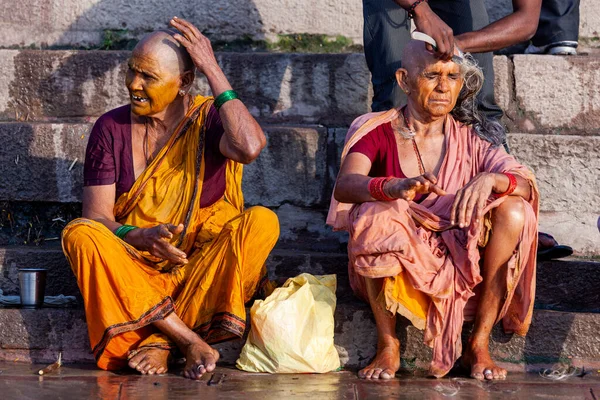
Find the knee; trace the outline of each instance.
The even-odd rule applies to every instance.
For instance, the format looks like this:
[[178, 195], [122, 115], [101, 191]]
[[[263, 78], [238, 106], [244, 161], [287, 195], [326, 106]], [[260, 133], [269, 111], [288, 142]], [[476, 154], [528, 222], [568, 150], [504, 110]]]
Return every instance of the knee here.
[[510, 228], [511, 230], [519, 232], [525, 227], [525, 207], [524, 202], [520, 197], [514, 196], [510, 196], [499, 206], [494, 210], [492, 225], [501, 224]]
[[64, 251], [69, 254], [75, 251], [80, 251], [88, 249], [95, 248], [95, 246], [89, 246], [89, 244], [95, 243], [97, 239], [96, 235], [95, 222], [91, 220], [83, 218], [79, 218], [70, 222], [62, 231], [62, 242]]
[[249, 223], [252, 225], [253, 229], [257, 229], [265, 233], [270, 233], [277, 238], [279, 237], [279, 230], [280, 232], [279, 221], [277, 215], [271, 210], [265, 207], [259, 206], [255, 206], [246, 210], [247, 215], [248, 213]]

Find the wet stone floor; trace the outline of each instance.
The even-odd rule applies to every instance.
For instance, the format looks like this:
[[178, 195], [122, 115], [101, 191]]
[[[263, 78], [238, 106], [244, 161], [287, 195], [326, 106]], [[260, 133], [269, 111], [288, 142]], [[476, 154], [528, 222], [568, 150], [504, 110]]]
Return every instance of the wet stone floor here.
[[98, 370], [92, 365], [65, 365], [56, 372], [42, 377], [36, 374], [41, 366], [22, 363], [0, 362], [0, 399], [6, 400], [19, 399], [141, 399], [145, 400], [160, 399], [258, 399], [262, 400], [303, 399], [319, 400], [324, 399], [540, 399], [583, 399], [600, 400], [600, 375], [597, 370], [582, 376], [574, 376], [558, 381], [547, 380], [538, 374], [511, 373], [506, 381], [491, 383], [483, 383], [457, 376], [437, 380], [428, 378], [421, 372], [402, 371], [397, 379], [386, 382], [372, 382], [358, 379], [354, 372], [346, 371], [320, 375], [302, 374], [295, 375], [289, 374], [276, 375], [245, 373], [232, 368], [220, 367], [213, 373], [207, 374], [199, 381], [191, 381], [178, 376], [176, 372], [158, 376], [143, 376], [130, 372], [117, 374]]

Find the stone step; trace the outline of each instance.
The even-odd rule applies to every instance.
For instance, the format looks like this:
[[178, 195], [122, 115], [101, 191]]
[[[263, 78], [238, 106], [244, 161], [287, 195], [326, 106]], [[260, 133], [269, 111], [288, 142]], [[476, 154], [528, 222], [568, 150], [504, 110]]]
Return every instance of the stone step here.
[[[563, 312], [535, 310], [529, 334], [525, 338], [504, 334], [499, 326], [492, 333], [491, 348], [492, 357], [511, 370], [531, 369], [559, 362], [583, 365], [587, 369], [600, 367], [600, 336], [596, 334], [600, 328], [600, 314]], [[25, 310], [0, 308], [0, 360], [46, 363], [55, 361], [60, 351], [65, 362], [93, 362], [88, 339], [84, 313], [81, 309], [53, 309]], [[364, 367], [375, 354], [376, 344], [375, 324], [369, 307], [361, 303], [338, 303], [335, 315], [335, 340], [343, 365], [347, 368]], [[427, 367], [431, 357], [431, 349], [424, 345], [422, 332], [410, 325], [407, 320], [399, 318], [398, 334], [402, 344], [401, 354], [405, 367]], [[235, 363], [242, 345], [241, 340], [215, 345], [221, 354], [223, 363]]]
[[[110, 46], [121, 39], [138, 38], [150, 30], [166, 28], [166, 22], [175, 15], [182, 16], [192, 22], [214, 41], [276, 40], [278, 35], [293, 35], [298, 38], [304, 35], [341, 35], [357, 44], [362, 43], [363, 18], [361, 5], [353, 0], [293, 2], [281, 9], [278, 2], [271, 0], [257, 0], [242, 2], [231, 0], [221, 1], [217, 10], [210, 9], [211, 3], [207, 1], [199, 1], [196, 8], [181, 0], [152, 3], [133, 1], [126, 4], [127, 10], [136, 12], [115, 12], [113, 3], [88, 0], [31, 0], [10, 10], [15, 16], [6, 20], [0, 28], [0, 47], [89, 46]], [[579, 37], [593, 39], [599, 36], [600, 17], [594, 0], [581, 0], [580, 11]], [[491, 22], [512, 13], [513, 8], [511, 0], [484, 2]]]
[[[323, 210], [327, 209], [338, 168], [340, 154], [346, 132], [346, 128], [327, 128], [316, 125], [263, 125], [268, 139], [268, 145], [259, 158], [246, 167], [243, 187], [247, 205], [260, 204], [282, 210], [282, 224], [296, 223], [315, 226], [317, 221], [324, 224]], [[541, 211], [540, 226], [543, 231], [552, 233], [559, 242], [572, 246], [578, 255], [600, 255], [600, 245], [596, 223], [600, 198], [597, 181], [600, 174], [600, 160], [593, 149], [600, 148], [600, 136], [510, 134], [509, 141], [514, 155], [535, 172], [541, 193]], [[48, 202], [69, 203], [81, 201], [83, 163], [90, 125], [86, 123], [28, 123], [0, 122], [0, 140], [4, 145], [0, 158], [0, 201]], [[302, 213], [298, 207], [316, 209]]]
[[[565, 261], [555, 260], [538, 263], [537, 274], [536, 308], [565, 311], [600, 312], [600, 262], [575, 259]], [[74, 295], [80, 298], [77, 283], [60, 248], [56, 247], [51, 249], [28, 247], [0, 247], [0, 289], [7, 295], [19, 294], [18, 269], [26, 267], [44, 267], [49, 270], [47, 280], [46, 295]], [[286, 244], [278, 244], [268, 259], [267, 264], [270, 280], [292, 277], [305, 272], [315, 275], [336, 274], [338, 278], [337, 298], [341, 302], [353, 301], [355, 297], [350, 287], [348, 275], [348, 260], [345, 253], [325, 253], [306, 250], [296, 250], [286, 249]]]
[[[369, 73], [362, 54], [224, 53], [218, 53], [217, 58], [225, 73], [252, 113], [265, 123], [316, 123], [328, 126], [348, 126], [354, 118], [369, 111], [371, 93]], [[129, 51], [62, 51], [0, 50], [0, 121], [44, 121], [92, 119], [111, 109], [128, 102], [127, 91], [123, 83]], [[596, 72], [600, 65], [600, 56], [569, 57], [517, 55], [511, 58], [495, 56], [496, 94], [498, 102], [507, 112], [507, 123], [512, 131], [524, 132], [593, 135], [600, 133], [600, 104]], [[199, 93], [210, 93], [204, 78], [198, 78], [196, 88]]]

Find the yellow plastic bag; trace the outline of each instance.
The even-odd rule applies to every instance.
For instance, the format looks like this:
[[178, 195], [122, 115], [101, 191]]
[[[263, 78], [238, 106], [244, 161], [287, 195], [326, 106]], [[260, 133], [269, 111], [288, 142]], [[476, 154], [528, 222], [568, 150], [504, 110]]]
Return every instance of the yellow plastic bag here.
[[287, 373], [324, 373], [336, 370], [340, 367], [339, 357], [334, 345], [334, 313], [336, 305], [336, 275], [315, 276], [305, 273], [286, 281], [283, 287], [277, 289], [263, 301], [257, 299], [251, 309], [251, 330], [236, 365], [241, 370], [252, 372]]

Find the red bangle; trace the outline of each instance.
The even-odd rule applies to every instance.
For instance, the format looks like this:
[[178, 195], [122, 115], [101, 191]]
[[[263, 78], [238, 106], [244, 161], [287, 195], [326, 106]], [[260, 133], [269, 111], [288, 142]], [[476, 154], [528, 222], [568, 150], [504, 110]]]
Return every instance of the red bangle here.
[[502, 193], [493, 193], [494, 197], [498, 198], [510, 195], [514, 192], [517, 186], [517, 181], [516, 177], [512, 174], [510, 173], [504, 172], [501, 174], [503, 174], [508, 177], [509, 181], [509, 185], [506, 191]]
[[382, 201], [392, 201], [396, 199], [390, 197], [386, 195], [383, 189], [385, 183], [389, 182], [389, 181], [394, 178], [390, 176], [386, 178], [384, 177], [377, 178], [373, 178], [369, 181], [368, 186], [369, 191], [371, 196], [377, 200]]
[[413, 19], [415, 16], [414, 11], [416, 7], [420, 4], [424, 2], [426, 2], [429, 0], [416, 0], [414, 3], [413, 2], [407, 11], [409, 20], [410, 19]]

